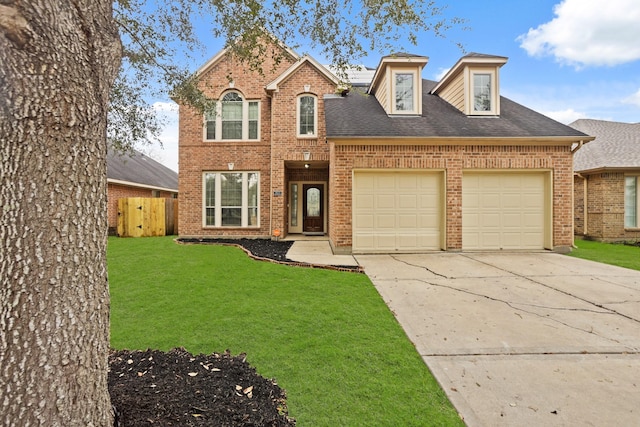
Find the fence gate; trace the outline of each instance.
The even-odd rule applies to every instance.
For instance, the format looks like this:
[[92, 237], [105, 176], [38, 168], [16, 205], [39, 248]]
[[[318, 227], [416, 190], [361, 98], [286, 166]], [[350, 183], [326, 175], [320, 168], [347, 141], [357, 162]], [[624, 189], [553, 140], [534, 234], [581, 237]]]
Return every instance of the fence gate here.
[[160, 198], [145, 198], [135, 197], [133, 198], [122, 198], [118, 200], [118, 215], [117, 234], [121, 237], [139, 237], [162, 236], [169, 234], [173, 234], [177, 231], [175, 225], [175, 214], [177, 211], [177, 200]]

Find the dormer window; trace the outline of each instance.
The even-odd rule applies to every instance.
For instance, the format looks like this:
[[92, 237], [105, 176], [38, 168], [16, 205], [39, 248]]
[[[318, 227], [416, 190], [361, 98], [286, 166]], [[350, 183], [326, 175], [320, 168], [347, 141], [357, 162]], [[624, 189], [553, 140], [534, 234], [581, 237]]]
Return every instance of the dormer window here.
[[392, 83], [392, 92], [393, 96], [392, 103], [392, 114], [419, 114], [416, 101], [418, 98], [418, 81], [417, 72], [410, 70], [399, 70], [393, 72]]
[[412, 112], [415, 110], [414, 105], [414, 87], [413, 74], [409, 73], [395, 73], [395, 110], [398, 112]]
[[473, 76], [473, 111], [483, 113], [492, 111], [492, 83], [491, 74], [474, 73]]
[[504, 57], [472, 53], [459, 60], [432, 90], [432, 94], [437, 95], [468, 116], [500, 116], [499, 80], [499, 70], [508, 60]]

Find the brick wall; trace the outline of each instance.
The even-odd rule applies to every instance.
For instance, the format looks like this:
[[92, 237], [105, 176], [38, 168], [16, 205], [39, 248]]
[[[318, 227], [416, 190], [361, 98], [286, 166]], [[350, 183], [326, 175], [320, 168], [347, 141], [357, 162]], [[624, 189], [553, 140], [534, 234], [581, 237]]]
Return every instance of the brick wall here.
[[621, 172], [605, 172], [587, 175], [587, 229], [584, 236], [595, 240], [606, 241], [634, 241], [640, 238], [640, 232], [633, 230], [624, 230], [624, 187], [625, 175]]
[[523, 170], [553, 170], [553, 247], [567, 247], [573, 244], [572, 216], [573, 218], [572, 193], [573, 185], [572, 158], [569, 147], [559, 146], [542, 147], [532, 146], [490, 146], [404, 145], [331, 145], [331, 160], [332, 204], [330, 208], [330, 236], [336, 249], [340, 251], [341, 246], [346, 251], [352, 246], [352, 214], [351, 210], [352, 192], [352, 169], [429, 169], [445, 171], [447, 250], [458, 250], [462, 249], [462, 174], [465, 169]]
[[[322, 75], [310, 63], [305, 63], [288, 79], [279, 86], [279, 90], [273, 95], [272, 102], [273, 113], [272, 132], [273, 141], [271, 155], [272, 181], [272, 191], [283, 191], [283, 197], [275, 199], [272, 211], [273, 227], [281, 229], [286, 236], [288, 228], [287, 220], [288, 214], [287, 202], [288, 198], [288, 183], [301, 177], [308, 177], [312, 181], [326, 181], [328, 176], [329, 147], [326, 141], [326, 134], [324, 114], [324, 94], [334, 94], [336, 90], [335, 84]], [[304, 94], [314, 95], [317, 99], [317, 127], [316, 136], [308, 138], [297, 138], [297, 100], [299, 96]], [[311, 153], [311, 163], [317, 167], [321, 165], [324, 169], [296, 170], [287, 168], [287, 164], [295, 162], [303, 162], [303, 154], [306, 150]]]

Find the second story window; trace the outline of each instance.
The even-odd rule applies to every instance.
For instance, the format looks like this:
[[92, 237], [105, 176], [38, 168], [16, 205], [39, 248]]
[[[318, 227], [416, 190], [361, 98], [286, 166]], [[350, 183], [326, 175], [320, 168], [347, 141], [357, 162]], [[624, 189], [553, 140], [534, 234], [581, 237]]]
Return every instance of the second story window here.
[[317, 137], [317, 98], [312, 95], [303, 95], [298, 98], [298, 126], [297, 133], [299, 137]]
[[411, 73], [395, 73], [395, 111], [399, 113], [405, 112], [412, 113], [415, 111], [414, 100], [414, 75]]
[[205, 114], [205, 126], [204, 139], [208, 141], [217, 140], [259, 140], [259, 101], [247, 101], [237, 92], [227, 92], [216, 106], [216, 110]]
[[492, 87], [491, 74], [483, 74], [477, 73], [473, 75], [473, 108], [474, 112], [490, 112], [493, 110], [492, 105]]

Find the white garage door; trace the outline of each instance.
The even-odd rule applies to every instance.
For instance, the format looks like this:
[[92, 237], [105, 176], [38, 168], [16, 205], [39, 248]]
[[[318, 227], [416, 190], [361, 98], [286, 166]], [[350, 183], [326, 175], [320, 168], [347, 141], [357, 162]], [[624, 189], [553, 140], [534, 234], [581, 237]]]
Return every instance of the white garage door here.
[[545, 248], [545, 237], [549, 227], [545, 221], [547, 209], [546, 183], [548, 173], [521, 173], [511, 172], [481, 173], [463, 173], [462, 189], [463, 250], [540, 249]]
[[353, 252], [362, 253], [416, 252], [441, 249], [442, 245], [442, 173], [426, 172], [370, 172], [358, 171], [354, 173], [353, 194]]

